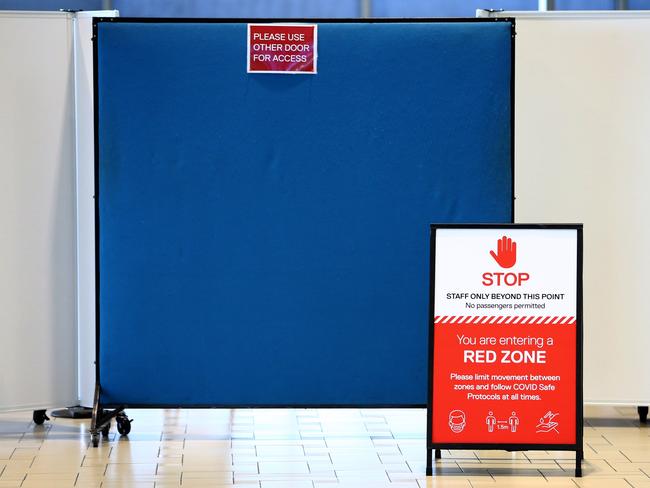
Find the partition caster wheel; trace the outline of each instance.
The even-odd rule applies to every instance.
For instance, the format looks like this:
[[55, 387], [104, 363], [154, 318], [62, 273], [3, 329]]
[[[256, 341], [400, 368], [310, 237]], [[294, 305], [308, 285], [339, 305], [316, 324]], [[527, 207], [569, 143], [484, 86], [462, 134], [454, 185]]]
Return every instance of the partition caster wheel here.
[[102, 428], [101, 433], [104, 437], [107, 437], [109, 434], [111, 426], [111, 422], [110, 421]]
[[99, 434], [97, 433], [93, 433], [95, 434], [91, 434], [91, 438], [92, 446], [96, 448], [99, 444]]
[[121, 413], [116, 417], [117, 425], [117, 429], [120, 435], [125, 436], [129, 434], [131, 430], [131, 424], [132, 420], [129, 420], [125, 414]]
[[647, 406], [638, 406], [637, 409], [639, 417], [640, 422], [646, 425], [648, 416], [649, 411], [649, 407]]
[[46, 420], [50, 420], [48, 416], [46, 414], [46, 410], [34, 410], [33, 415], [33, 420], [36, 425], [42, 425]]

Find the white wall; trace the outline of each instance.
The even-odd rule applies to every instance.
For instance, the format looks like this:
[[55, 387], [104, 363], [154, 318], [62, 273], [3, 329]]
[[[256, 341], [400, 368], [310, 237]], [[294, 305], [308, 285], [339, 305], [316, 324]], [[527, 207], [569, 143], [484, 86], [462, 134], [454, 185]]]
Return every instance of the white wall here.
[[584, 222], [584, 401], [650, 405], [650, 384], [645, 373], [650, 355], [650, 305], [648, 281], [650, 274], [650, 118], [650, 17], [648, 13], [620, 12], [597, 13], [589, 12], [536, 14], [503, 12], [498, 16], [516, 16], [515, 153], [516, 222]]
[[75, 159], [72, 17], [65, 13], [40, 13], [0, 12], [0, 340], [0, 409], [63, 406], [77, 403], [77, 346], [76, 300]]
[[94, 237], [94, 207], [93, 64], [92, 17], [117, 17], [118, 11], [93, 11], [74, 14], [55, 12], [0, 12], [0, 182], [0, 409], [61, 407], [79, 404], [92, 406], [95, 376]]

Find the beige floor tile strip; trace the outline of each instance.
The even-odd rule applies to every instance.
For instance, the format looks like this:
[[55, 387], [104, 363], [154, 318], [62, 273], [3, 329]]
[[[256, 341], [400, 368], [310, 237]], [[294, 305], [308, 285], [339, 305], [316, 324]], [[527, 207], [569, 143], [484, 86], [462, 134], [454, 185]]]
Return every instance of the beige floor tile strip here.
[[88, 421], [54, 419], [38, 427], [31, 422], [31, 412], [0, 413], [0, 487], [153, 488], [182, 487], [333, 488], [535, 488], [650, 488], [650, 427], [639, 424], [634, 407], [586, 407], [585, 412], [585, 457], [582, 480], [573, 478], [574, 452], [443, 451], [431, 477], [424, 476], [426, 456], [425, 446], [426, 416], [424, 410], [358, 409], [185, 410], [131, 410], [128, 415], [136, 420], [129, 438], [122, 438], [113, 428], [97, 449], [89, 446]]

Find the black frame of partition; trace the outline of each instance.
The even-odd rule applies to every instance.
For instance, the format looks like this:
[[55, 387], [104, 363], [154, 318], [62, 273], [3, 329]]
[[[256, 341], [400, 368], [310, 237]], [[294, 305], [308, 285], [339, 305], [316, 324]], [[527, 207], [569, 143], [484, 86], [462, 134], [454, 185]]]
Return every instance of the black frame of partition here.
[[[374, 19], [340, 18], [263, 18], [151, 18], [125, 17], [94, 17], [93, 22], [93, 98], [94, 120], [94, 179], [95, 257], [95, 377], [96, 383], [94, 396], [93, 413], [90, 430], [92, 443], [97, 448], [100, 432], [106, 432], [112, 418], [117, 418], [118, 423], [128, 421], [123, 411], [127, 408], [179, 408], [177, 404], [101, 404], [100, 357], [100, 214], [99, 210], [100, 200], [99, 175], [100, 156], [99, 149], [99, 127], [100, 123], [99, 110], [98, 56], [98, 23], [184, 23], [213, 24], [236, 23], [240, 24], [255, 23], [311, 23], [316, 24], [333, 23], [484, 23], [505, 22], [511, 24], [510, 109], [510, 136], [511, 196], [512, 200], [510, 222], [514, 222], [515, 204], [514, 161], [515, 155], [514, 126], [515, 108], [515, 18], [380, 18]], [[285, 404], [260, 405], [203, 404], [199, 405], [182, 405], [183, 408], [370, 408], [423, 408], [427, 404], [403, 405], [355, 405], [351, 404], [329, 405]]]
[[[441, 459], [441, 449], [496, 450], [517, 451], [534, 450], [557, 451], [576, 451], [575, 477], [582, 477], [581, 461], [584, 457], [583, 438], [583, 306], [583, 224], [431, 224], [430, 245], [430, 274], [429, 315], [428, 328], [429, 332], [428, 375], [427, 430], [427, 476], [432, 475], [433, 471], [432, 451], [435, 450], [435, 459]], [[435, 328], [433, 324], [435, 309], [435, 275], [436, 233], [437, 229], [555, 229], [576, 230], [577, 236], [576, 262], [577, 266], [576, 299], [576, 411], [576, 444], [528, 444], [516, 443], [512, 444], [496, 443], [433, 443], [432, 438], [433, 400], [433, 377]]]

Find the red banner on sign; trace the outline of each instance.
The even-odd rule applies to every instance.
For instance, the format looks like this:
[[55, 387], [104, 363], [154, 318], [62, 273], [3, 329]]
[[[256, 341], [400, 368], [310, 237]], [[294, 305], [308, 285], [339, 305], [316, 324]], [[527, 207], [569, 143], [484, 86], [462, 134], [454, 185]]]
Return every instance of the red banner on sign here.
[[248, 24], [248, 73], [271, 73], [290, 74], [294, 73], [311, 74], [316, 74], [317, 48], [317, 25], [286, 24]]
[[437, 317], [434, 348], [436, 362], [433, 381], [434, 415], [432, 427], [433, 442], [438, 443], [574, 444], [576, 439], [575, 368], [576, 323], [574, 317], [537, 317], [529, 323], [519, 323], [518, 317], [511, 321], [502, 316], [475, 316], [465, 321], [463, 317]]

